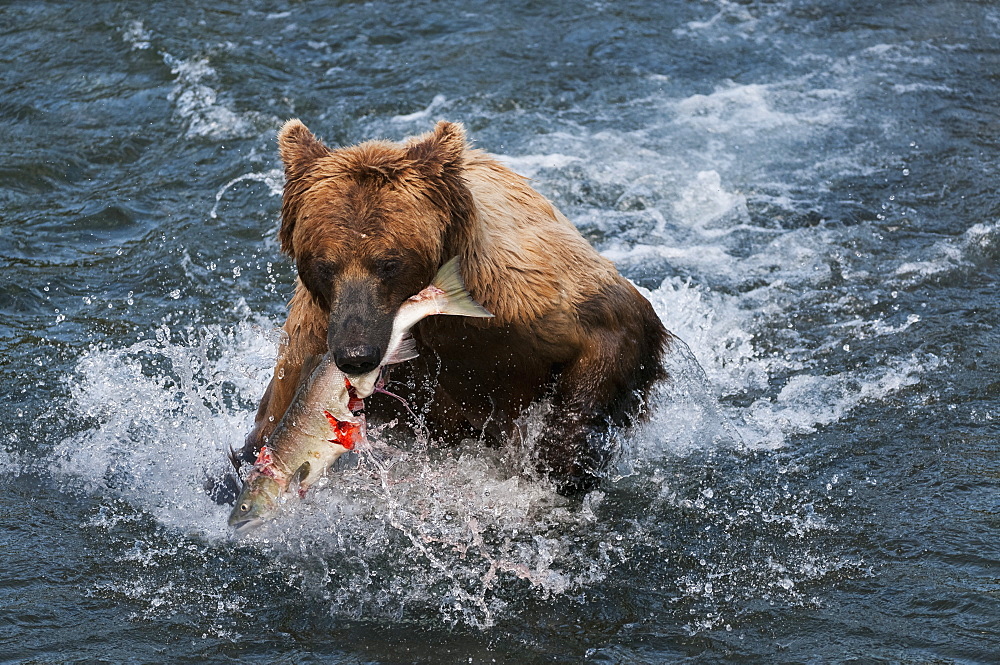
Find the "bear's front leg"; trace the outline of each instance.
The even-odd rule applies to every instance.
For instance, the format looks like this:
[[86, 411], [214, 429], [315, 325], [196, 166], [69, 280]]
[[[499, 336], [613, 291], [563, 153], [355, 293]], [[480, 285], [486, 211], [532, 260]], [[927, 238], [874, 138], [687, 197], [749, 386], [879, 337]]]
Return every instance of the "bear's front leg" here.
[[604, 471], [617, 454], [616, 443], [611, 431], [615, 425], [606, 410], [605, 405], [588, 398], [594, 394], [580, 394], [586, 387], [570, 379], [559, 382], [557, 393], [553, 397], [552, 409], [545, 421], [543, 430], [537, 442], [535, 463], [537, 470], [555, 483], [557, 492], [565, 496], [579, 496], [597, 488]]
[[611, 426], [607, 419], [594, 415], [587, 415], [557, 408], [546, 422], [546, 429], [538, 443], [536, 467], [539, 472], [547, 476], [555, 483], [557, 492], [564, 496], [580, 496], [594, 489], [599, 485], [603, 472], [616, 453], [610, 431]]
[[643, 418], [645, 401], [654, 382], [665, 377], [660, 360], [664, 343], [658, 336], [650, 335], [651, 343], [645, 338], [605, 329], [596, 334], [580, 356], [564, 368], [557, 380], [552, 401], [553, 408], [548, 417], [537, 447], [537, 469], [555, 482], [559, 493], [568, 496], [578, 495], [594, 489], [599, 483], [605, 470], [619, 452], [612, 428], [630, 426]]

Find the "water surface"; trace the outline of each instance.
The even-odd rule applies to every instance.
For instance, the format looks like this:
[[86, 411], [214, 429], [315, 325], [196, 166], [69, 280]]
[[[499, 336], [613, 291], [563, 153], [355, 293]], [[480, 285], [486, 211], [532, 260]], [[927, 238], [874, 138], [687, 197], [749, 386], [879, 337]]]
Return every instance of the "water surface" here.
[[[997, 570], [1000, 565], [1000, 371], [997, 296], [1000, 249], [1000, 8], [989, 2], [506, 2], [307, 2], [9, 3], [0, 8], [0, 342], [3, 385], [0, 613], [3, 662], [650, 662], [991, 662], [1000, 647]], [[374, 438], [356, 462], [252, 539], [229, 540], [225, 515], [200, 489], [204, 478], [225, 470], [227, 448], [241, 444], [268, 378], [295, 272], [275, 240], [282, 178], [273, 135], [288, 117], [298, 117], [332, 146], [422, 133], [440, 119], [463, 121], [477, 145], [500, 156], [561, 208], [592, 243], [647, 294], [666, 325], [686, 343], [666, 361], [675, 379], [655, 392], [649, 425], [622, 436], [622, 457], [601, 488], [576, 506], [524, 473], [519, 451]]]

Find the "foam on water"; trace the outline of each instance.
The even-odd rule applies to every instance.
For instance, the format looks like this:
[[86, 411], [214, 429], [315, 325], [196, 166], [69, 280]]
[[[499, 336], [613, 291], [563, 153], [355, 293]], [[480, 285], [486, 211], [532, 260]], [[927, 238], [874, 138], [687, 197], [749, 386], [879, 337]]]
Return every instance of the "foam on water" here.
[[977, 269], [993, 264], [1000, 258], [1000, 222], [974, 224], [960, 236], [938, 241], [918, 260], [905, 261], [896, 267], [894, 273], [905, 284], [915, 284], [931, 280], [940, 280], [952, 277], [962, 277]]
[[[239, 113], [232, 110], [216, 89], [207, 83], [217, 76], [208, 56], [200, 55], [187, 58], [179, 57], [165, 51], [159, 51], [160, 55], [175, 77], [173, 87], [168, 96], [174, 104], [176, 115], [185, 126], [188, 139], [198, 137], [216, 139], [253, 135], [257, 130], [258, 113]], [[152, 47], [157, 36], [146, 27], [141, 20], [129, 20], [121, 30], [122, 39], [134, 50], [147, 50]], [[275, 120], [264, 118], [265, 122]]]
[[150, 48], [151, 44], [152, 34], [145, 28], [144, 23], [140, 20], [134, 19], [126, 22], [122, 29], [122, 37], [125, 42], [129, 44], [132, 50], [146, 50]]
[[281, 169], [272, 169], [262, 173], [248, 173], [237, 177], [229, 181], [218, 190], [215, 196], [215, 203], [210, 211], [209, 216], [213, 219], [218, 218], [218, 209], [225, 193], [234, 186], [242, 182], [262, 182], [267, 186], [269, 193], [273, 196], [280, 196], [283, 190], [284, 182], [284, 171]]
[[423, 109], [409, 114], [397, 115], [389, 119], [394, 123], [411, 123], [419, 121], [426, 121], [430, 119], [434, 113], [445, 106], [448, 100], [445, 96], [440, 94], [435, 96], [429, 105]]
[[681, 37], [715, 31], [721, 27], [725, 32], [722, 39], [727, 40], [734, 29], [744, 36], [753, 32], [758, 20], [750, 8], [725, 0], [715, 0], [714, 4], [718, 7], [718, 12], [705, 20], [687, 22], [684, 27], [675, 29], [673, 33], [676, 37]]
[[215, 71], [211, 66], [207, 57], [197, 57], [186, 59], [179, 59], [167, 53], [163, 53], [164, 62], [168, 65], [175, 76], [175, 84], [168, 98], [174, 102], [177, 116], [186, 124], [186, 133], [188, 137], [222, 138], [249, 135], [254, 127], [250, 119], [235, 112], [219, 99], [218, 92], [204, 82], [215, 76]]

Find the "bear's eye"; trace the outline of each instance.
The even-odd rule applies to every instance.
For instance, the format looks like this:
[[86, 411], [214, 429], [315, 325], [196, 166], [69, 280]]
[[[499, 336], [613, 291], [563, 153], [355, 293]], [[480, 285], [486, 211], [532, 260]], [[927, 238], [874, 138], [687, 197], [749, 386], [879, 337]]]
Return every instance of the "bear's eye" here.
[[337, 267], [334, 263], [322, 260], [307, 264], [306, 269], [300, 271], [300, 275], [304, 277], [307, 282], [318, 288], [322, 285], [329, 285], [334, 279], [337, 273]]
[[315, 261], [305, 261], [298, 266], [300, 279], [313, 296], [317, 299], [322, 306], [328, 307], [332, 299], [332, 292], [338, 268], [336, 264], [325, 260], [317, 260]]
[[377, 262], [376, 266], [376, 270], [379, 277], [384, 280], [390, 279], [397, 276], [400, 272], [403, 264], [397, 259], [385, 259]]

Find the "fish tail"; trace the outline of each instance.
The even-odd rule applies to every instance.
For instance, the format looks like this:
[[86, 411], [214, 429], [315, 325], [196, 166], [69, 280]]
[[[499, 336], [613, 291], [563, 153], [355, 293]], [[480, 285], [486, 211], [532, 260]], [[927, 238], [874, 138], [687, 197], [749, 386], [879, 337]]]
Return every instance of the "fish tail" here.
[[493, 314], [475, 301], [467, 290], [461, 276], [458, 257], [454, 257], [442, 266], [431, 284], [445, 293], [441, 298], [441, 314], [486, 318], [492, 318]]

